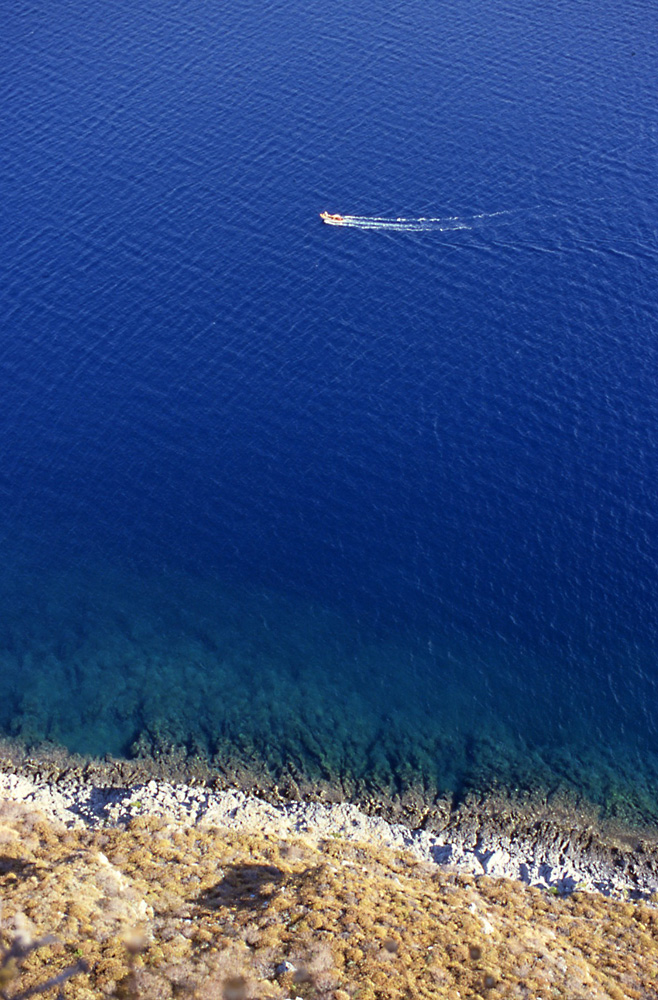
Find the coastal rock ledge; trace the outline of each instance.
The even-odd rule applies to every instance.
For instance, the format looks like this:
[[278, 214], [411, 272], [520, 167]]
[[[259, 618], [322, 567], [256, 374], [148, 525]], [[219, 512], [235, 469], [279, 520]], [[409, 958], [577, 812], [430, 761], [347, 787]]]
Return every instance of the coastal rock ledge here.
[[658, 896], [658, 848], [653, 838], [606, 833], [565, 814], [554, 818], [530, 813], [517, 817], [492, 805], [463, 807], [445, 819], [441, 830], [414, 829], [368, 814], [354, 804], [289, 801], [273, 803], [238, 790], [152, 780], [127, 787], [96, 783], [77, 774], [52, 781], [33, 775], [0, 770], [0, 800], [21, 803], [44, 814], [47, 819], [71, 829], [125, 827], [139, 817], [154, 817], [186, 827], [218, 828], [285, 839], [298, 837], [315, 846], [329, 838], [410, 853], [420, 862], [462, 874], [512, 879], [563, 896], [577, 891], [596, 892], [612, 897], [654, 901]]

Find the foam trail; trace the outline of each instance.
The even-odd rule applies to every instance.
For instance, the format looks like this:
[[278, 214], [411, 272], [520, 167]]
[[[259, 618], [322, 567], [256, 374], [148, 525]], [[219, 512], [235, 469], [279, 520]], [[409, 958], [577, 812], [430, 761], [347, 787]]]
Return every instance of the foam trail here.
[[507, 214], [508, 212], [501, 211], [493, 213], [484, 213], [467, 217], [425, 217], [415, 218], [345, 215], [340, 217], [325, 219], [330, 224], [362, 229], [380, 229], [400, 231], [449, 231], [470, 229], [481, 220]]

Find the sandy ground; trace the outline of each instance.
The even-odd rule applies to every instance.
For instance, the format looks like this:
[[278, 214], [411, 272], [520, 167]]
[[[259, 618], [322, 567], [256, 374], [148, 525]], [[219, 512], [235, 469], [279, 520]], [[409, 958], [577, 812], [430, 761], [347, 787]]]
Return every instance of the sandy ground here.
[[0, 772], [0, 799], [25, 804], [44, 813], [47, 818], [72, 829], [123, 826], [139, 816], [158, 816], [186, 826], [226, 828], [233, 831], [260, 832], [284, 838], [301, 836], [312, 844], [331, 838], [410, 852], [420, 860], [466, 874], [509, 878], [566, 895], [578, 888], [624, 898], [648, 898], [658, 891], [658, 849], [645, 843], [619, 844], [597, 838], [591, 830], [574, 831], [537, 822], [524, 825], [515, 835], [514, 829], [486, 829], [486, 824], [463, 821], [439, 833], [407, 828], [364, 813], [356, 805], [289, 802], [276, 805], [238, 790], [219, 791], [203, 785], [199, 787], [153, 780], [129, 787], [110, 787], [78, 779], [50, 781], [8, 771]]

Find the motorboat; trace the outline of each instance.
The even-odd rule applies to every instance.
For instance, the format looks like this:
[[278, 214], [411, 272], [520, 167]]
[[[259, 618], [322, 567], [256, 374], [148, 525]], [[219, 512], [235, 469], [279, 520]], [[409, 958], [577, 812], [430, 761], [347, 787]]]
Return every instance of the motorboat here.
[[332, 214], [325, 211], [320, 213], [320, 217], [322, 220], [324, 222], [331, 225], [342, 225], [344, 222], [344, 217], [339, 214]]

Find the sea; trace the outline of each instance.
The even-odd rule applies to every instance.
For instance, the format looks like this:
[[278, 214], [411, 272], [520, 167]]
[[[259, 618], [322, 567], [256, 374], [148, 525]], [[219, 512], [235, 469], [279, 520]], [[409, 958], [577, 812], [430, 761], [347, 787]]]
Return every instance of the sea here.
[[[658, 825], [658, 283], [658, 125], [656, 1], [514, 0], [122, 0], [69, 0], [55, 4], [15, 0], [4, 6], [0, 44], [0, 268], [0, 734], [28, 748], [56, 747], [87, 757], [158, 757], [172, 752], [281, 781], [333, 784], [347, 796], [530, 795], [576, 798], [610, 819]], [[323, 225], [321, 211], [343, 216], [343, 225]]]

